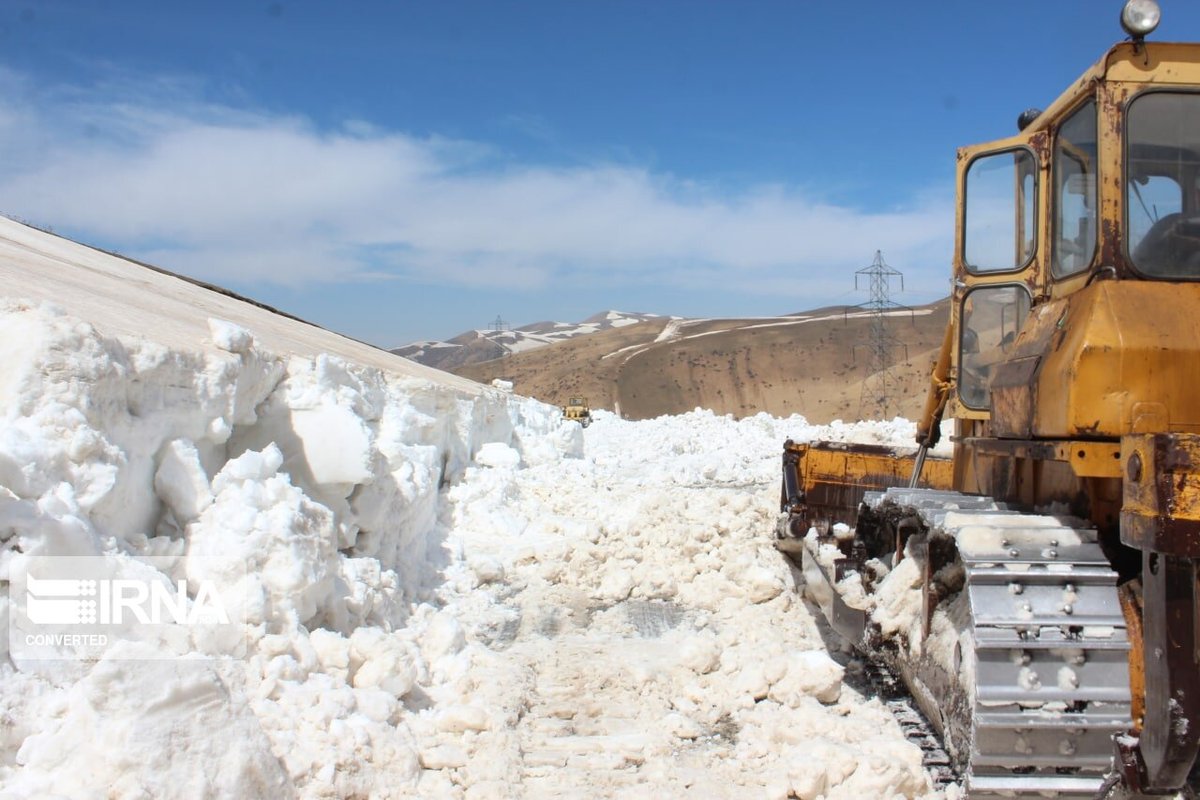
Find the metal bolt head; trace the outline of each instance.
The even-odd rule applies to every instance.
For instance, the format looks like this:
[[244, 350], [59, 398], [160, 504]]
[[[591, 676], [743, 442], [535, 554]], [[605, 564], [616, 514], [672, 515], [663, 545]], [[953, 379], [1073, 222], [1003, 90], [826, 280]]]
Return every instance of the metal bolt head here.
[[1127, 461], [1127, 477], [1132, 483], [1136, 483], [1141, 480], [1143, 472], [1143, 465], [1142, 460], [1138, 452], [1134, 452]]

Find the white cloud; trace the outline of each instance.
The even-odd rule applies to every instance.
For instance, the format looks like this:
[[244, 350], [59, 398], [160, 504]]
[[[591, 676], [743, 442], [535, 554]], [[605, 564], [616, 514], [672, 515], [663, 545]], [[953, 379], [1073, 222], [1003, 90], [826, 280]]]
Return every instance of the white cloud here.
[[909, 208], [873, 213], [833, 205], [793, 186], [768, 185], [732, 190], [625, 165], [599, 164], [561, 168], [532, 164], [515, 165], [484, 143], [421, 138], [351, 120], [337, 130], [321, 130], [305, 119], [198, 102], [188, 83], [166, 80], [148, 86], [110, 85], [87, 93], [69, 89], [35, 92], [20, 76], [0, 72], [0, 148], [23, 155], [0, 166], [0, 211], [109, 242], [131, 255], [205, 279], [294, 284], [387, 277], [466, 286], [545, 286], [566, 273], [583, 282], [678, 286], [702, 280], [754, 292], [809, 295], [835, 271], [843, 292], [846, 270], [867, 265], [876, 247], [919, 282], [939, 290], [947, 270], [953, 209], [947, 194], [915, 195]]

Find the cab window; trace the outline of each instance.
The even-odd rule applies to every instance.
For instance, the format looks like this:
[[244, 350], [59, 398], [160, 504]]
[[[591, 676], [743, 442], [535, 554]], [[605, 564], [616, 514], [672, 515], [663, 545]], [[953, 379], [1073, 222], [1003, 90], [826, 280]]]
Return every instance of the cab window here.
[[1054, 231], [1052, 261], [1052, 274], [1058, 278], [1078, 273], [1091, 265], [1097, 248], [1097, 125], [1095, 101], [1088, 101], [1062, 124], [1057, 134], [1053, 164], [1054, 188], [1053, 199]]
[[1018, 149], [978, 157], [969, 166], [966, 176], [964, 210], [963, 255], [966, 269], [974, 274], [1021, 269], [1032, 257], [1036, 240], [1035, 219], [1036, 180], [1035, 159], [1030, 150]]
[[1200, 278], [1200, 93], [1153, 92], [1136, 97], [1131, 103], [1127, 115], [1125, 195], [1127, 248], [1134, 268], [1146, 276], [1174, 278]]
[[1138, 174], [1131, 176], [1128, 186], [1129, 194], [1127, 201], [1129, 208], [1128, 221], [1129, 241], [1133, 252], [1146, 240], [1146, 236], [1155, 225], [1163, 219], [1183, 212], [1183, 188], [1177, 176], [1150, 174], [1153, 166], [1144, 163], [1139, 167]]
[[991, 376], [995, 366], [1006, 357], [1030, 309], [1030, 295], [1023, 287], [1014, 285], [975, 288], [965, 296], [961, 313], [961, 336], [959, 366], [959, 392], [962, 402], [971, 409], [986, 409], [990, 404], [989, 392]]

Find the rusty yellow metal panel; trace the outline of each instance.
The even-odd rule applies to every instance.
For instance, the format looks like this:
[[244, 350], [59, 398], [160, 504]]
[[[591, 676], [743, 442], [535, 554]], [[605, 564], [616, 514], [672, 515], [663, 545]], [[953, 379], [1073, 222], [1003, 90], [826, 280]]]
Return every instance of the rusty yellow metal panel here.
[[1200, 51], [1194, 43], [1148, 42], [1135, 47], [1133, 43], [1122, 43], [1112, 48], [1106, 56], [1105, 79], [1111, 81], [1146, 82], [1158, 84], [1168, 84], [1172, 83], [1193, 84], [1200, 83]]
[[1044, 356], [1051, 348], [1051, 342], [1056, 334], [1056, 322], [1058, 315], [1054, 306], [1063, 304], [1051, 302], [1043, 304], [1032, 309], [1014, 346], [1008, 361], [999, 365], [991, 385], [993, 401], [992, 432], [1001, 437], [1024, 439], [1033, 435], [1036, 412], [1036, 398], [1037, 378]]
[[[798, 455], [796, 466], [798, 482], [804, 493], [809, 519], [822, 522], [845, 522], [851, 525], [865, 491], [908, 485], [915, 462], [916, 449], [857, 444], [823, 442], [814, 444], [790, 444], [787, 448]], [[953, 480], [953, 462], [950, 458], [929, 456], [926, 460], [917, 486], [925, 488], [951, 489]]]
[[1105, 442], [1071, 441], [1062, 443], [1059, 447], [1065, 457], [1061, 460], [1068, 460], [1075, 475], [1081, 477], [1110, 478], [1120, 478], [1122, 474], [1120, 446], [1114, 443]]
[[1029, 130], [1047, 129], [1053, 127], [1076, 107], [1081, 98], [1093, 91], [1097, 83], [1106, 82], [1152, 83], [1159, 84], [1200, 84], [1200, 46], [1194, 43], [1150, 42], [1138, 43], [1124, 42], [1116, 44], [1043, 110]]
[[1200, 285], [1134, 281], [1100, 281], [1059, 302], [1046, 304], [1042, 322], [1051, 322], [1055, 331], [1044, 342], [1045, 350], [1036, 379], [1033, 435], [1042, 438], [1117, 438], [1146, 427], [1147, 414], [1152, 410], [1154, 423], [1166, 426], [1160, 430], [1179, 432], [1200, 432], [1200, 317]]
[[1124, 469], [1123, 501], [1119, 536], [1125, 544], [1147, 551], [1191, 558], [1200, 557], [1200, 435], [1168, 433], [1131, 435], [1122, 438], [1122, 461]]
[[1145, 675], [1142, 625], [1143, 613], [1140, 581], [1136, 580], [1125, 583], [1119, 589], [1119, 596], [1127, 628], [1127, 636], [1131, 649], [1128, 662], [1130, 671], [1131, 719], [1135, 733], [1140, 733], [1145, 715]]

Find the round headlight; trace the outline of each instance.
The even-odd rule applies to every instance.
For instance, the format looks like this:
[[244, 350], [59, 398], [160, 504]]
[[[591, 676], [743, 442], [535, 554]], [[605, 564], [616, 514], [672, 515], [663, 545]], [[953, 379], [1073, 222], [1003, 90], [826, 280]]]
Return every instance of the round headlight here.
[[1134, 38], [1141, 39], [1156, 29], [1160, 21], [1161, 12], [1156, 0], [1127, 0], [1121, 14], [1121, 25], [1126, 32]]

